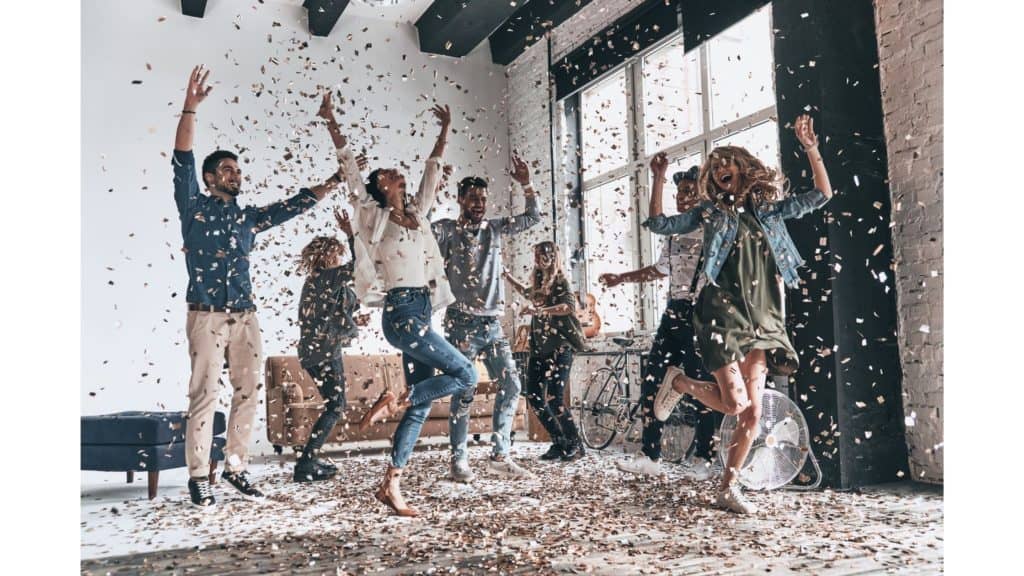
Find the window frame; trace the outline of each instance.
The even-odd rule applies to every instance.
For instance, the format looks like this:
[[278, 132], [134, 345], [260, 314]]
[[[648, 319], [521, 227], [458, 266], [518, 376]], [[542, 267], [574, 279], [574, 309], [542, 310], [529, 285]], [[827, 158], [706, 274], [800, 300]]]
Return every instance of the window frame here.
[[[643, 62], [647, 56], [682, 38], [682, 31], [665, 38], [589, 83], [579, 91], [580, 112], [576, 128], [580, 136], [581, 154], [585, 141], [582, 124], [583, 110], [583, 94], [624, 70], [627, 108], [627, 160], [624, 165], [593, 175], [588, 175], [580, 180], [580, 219], [585, 218], [587, 213], [587, 192], [628, 175], [634, 217], [629, 223], [637, 252], [637, 269], [652, 265], [657, 261], [652, 234], [641, 226], [647, 218], [651, 186], [650, 160], [659, 150], [646, 151], [644, 104]], [[711, 129], [711, 71], [709, 67], [708, 44], [713, 36], [692, 50], [698, 51], [698, 56], [702, 113], [702, 126], [698, 134], [664, 149], [670, 164], [694, 154], [701, 154], [706, 159], [714, 147], [714, 141], [774, 120], [778, 123], [777, 98], [773, 98], [773, 104]], [[657, 301], [657, 282], [623, 284], [622, 288], [634, 290], [637, 305], [632, 328], [624, 332], [604, 332], [605, 337], [630, 333], [649, 334], [657, 329], [663, 304]], [[589, 247], [585, 233], [585, 222], [580, 221], [580, 244], [585, 248], [581, 274], [582, 291], [588, 290], [591, 283]], [[768, 10], [769, 26], [771, 26], [771, 2], [758, 10]], [[773, 94], [775, 89], [775, 60], [773, 52], [772, 86]]]

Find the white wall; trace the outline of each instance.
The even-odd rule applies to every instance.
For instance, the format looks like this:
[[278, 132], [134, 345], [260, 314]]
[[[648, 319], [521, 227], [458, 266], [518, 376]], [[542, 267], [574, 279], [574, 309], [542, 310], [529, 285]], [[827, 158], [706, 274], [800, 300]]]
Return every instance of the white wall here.
[[[506, 80], [502, 68], [491, 63], [486, 43], [462, 60], [421, 55], [412, 25], [344, 14], [328, 39], [310, 37], [305, 28], [305, 10], [295, 3], [210, 2], [205, 19], [182, 17], [177, 1], [102, 0], [84, 2], [82, 13], [83, 294], [81, 412], [86, 415], [124, 410], [184, 410], [187, 406], [188, 359], [184, 337], [186, 274], [181, 252], [180, 226], [172, 196], [172, 175], [169, 156], [188, 74], [194, 64], [206, 63], [215, 89], [199, 111], [195, 149], [199, 158], [219, 147], [240, 151], [247, 180], [240, 199], [243, 204], [262, 204], [281, 199], [304, 185], [319, 182], [337, 168], [325, 128], [310, 125], [318, 106], [317, 86], [333, 84], [350, 100], [339, 119], [357, 147], [369, 146], [379, 165], [402, 165], [413, 183], [419, 180], [420, 161], [429, 151], [437, 131], [427, 109], [436, 100], [452, 105], [455, 120], [446, 160], [457, 167], [452, 182], [471, 173], [492, 177], [493, 212], [508, 212], [499, 205], [507, 199], [508, 125], [505, 115]], [[260, 236], [251, 258], [265, 355], [292, 353], [297, 335], [295, 302], [303, 280], [292, 273], [296, 254], [314, 234], [334, 231], [330, 208], [345, 203], [340, 194], [325, 201], [313, 211]], [[369, 334], [360, 345], [367, 353], [388, 350], [379, 334]], [[265, 446], [262, 422], [255, 437]], [[451, 211], [454, 199], [436, 217]]]

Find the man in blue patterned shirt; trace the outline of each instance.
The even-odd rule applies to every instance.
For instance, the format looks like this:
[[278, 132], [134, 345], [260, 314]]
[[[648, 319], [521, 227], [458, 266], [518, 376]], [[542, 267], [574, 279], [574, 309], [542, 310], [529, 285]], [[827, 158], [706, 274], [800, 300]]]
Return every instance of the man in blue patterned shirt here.
[[255, 418], [262, 345], [250, 280], [250, 254], [257, 234], [297, 216], [312, 207], [342, 180], [336, 173], [321, 185], [303, 189], [291, 198], [262, 207], [240, 207], [236, 200], [241, 191], [242, 176], [235, 154], [219, 149], [203, 160], [201, 177], [208, 194], [201, 194], [192, 151], [196, 109], [213, 88], [205, 84], [209, 73], [200, 66], [193, 69], [189, 81], [184, 106], [177, 129], [172, 162], [174, 173], [174, 196], [181, 221], [186, 265], [189, 278], [187, 294], [188, 312], [186, 326], [192, 370], [189, 386], [190, 402], [186, 432], [186, 458], [190, 479], [188, 483], [192, 504], [209, 507], [216, 502], [208, 480], [214, 411], [219, 393], [219, 378], [226, 359], [233, 391], [225, 452], [225, 480], [250, 499], [264, 497], [246, 474], [247, 451]]

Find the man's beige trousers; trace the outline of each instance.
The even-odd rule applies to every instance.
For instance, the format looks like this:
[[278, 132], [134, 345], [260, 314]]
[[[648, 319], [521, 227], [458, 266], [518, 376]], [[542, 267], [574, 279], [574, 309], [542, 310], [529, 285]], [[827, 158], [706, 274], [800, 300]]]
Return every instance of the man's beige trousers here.
[[189, 385], [189, 405], [186, 440], [186, 460], [191, 478], [206, 478], [209, 473], [213, 421], [220, 390], [220, 376], [226, 359], [229, 367], [229, 379], [233, 389], [225, 452], [225, 470], [237, 472], [245, 470], [248, 458], [248, 448], [255, 421], [262, 351], [261, 336], [255, 311], [225, 313], [221, 312], [189, 311], [186, 326], [192, 370]]

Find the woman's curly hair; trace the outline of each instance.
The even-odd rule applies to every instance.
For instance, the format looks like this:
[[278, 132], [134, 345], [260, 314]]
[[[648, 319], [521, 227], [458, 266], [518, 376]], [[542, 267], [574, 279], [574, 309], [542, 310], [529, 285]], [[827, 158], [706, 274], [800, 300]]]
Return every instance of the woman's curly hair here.
[[334, 266], [338, 260], [345, 252], [345, 246], [335, 236], [317, 236], [302, 249], [298, 265], [300, 273], [309, 274]]
[[[777, 170], [767, 167], [758, 159], [743, 147], [733, 146], [721, 146], [713, 149], [708, 158], [701, 167], [697, 187], [698, 193], [702, 199], [712, 202], [723, 209], [732, 210], [745, 201], [747, 196], [751, 196], [756, 205], [764, 206], [777, 202], [787, 195], [790, 183]], [[740, 195], [735, 198], [728, 198], [728, 194], [717, 186], [712, 177], [714, 166], [735, 164], [738, 170]]]

